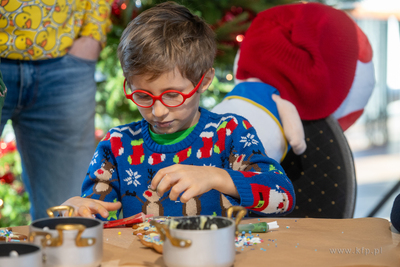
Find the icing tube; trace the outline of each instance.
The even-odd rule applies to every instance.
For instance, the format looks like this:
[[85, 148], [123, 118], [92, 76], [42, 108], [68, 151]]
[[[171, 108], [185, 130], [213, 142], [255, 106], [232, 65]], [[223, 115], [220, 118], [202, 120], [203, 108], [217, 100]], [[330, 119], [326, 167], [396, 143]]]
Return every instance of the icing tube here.
[[264, 222], [263, 222], [252, 224], [239, 224], [238, 226], [238, 230], [240, 233], [244, 231], [245, 232], [260, 233], [266, 232], [269, 230], [271, 230], [279, 228], [279, 226], [276, 221], [268, 223]]

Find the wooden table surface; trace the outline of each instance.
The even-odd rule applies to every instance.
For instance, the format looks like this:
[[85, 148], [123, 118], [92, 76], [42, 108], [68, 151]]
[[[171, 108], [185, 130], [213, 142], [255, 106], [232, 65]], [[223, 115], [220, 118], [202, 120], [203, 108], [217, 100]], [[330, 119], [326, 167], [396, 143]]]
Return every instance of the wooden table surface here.
[[[240, 223], [256, 223], [262, 221], [278, 221], [279, 229], [260, 234], [259, 237], [263, 239], [263, 243], [252, 246], [236, 248], [235, 267], [246, 266], [321, 266], [400, 266], [400, 234], [391, 226], [389, 221], [379, 218], [339, 219], [321, 219], [303, 218], [299, 219], [279, 218], [268, 218], [244, 220]], [[165, 266], [162, 255], [157, 253], [141, 244], [131, 228], [115, 228], [104, 230], [103, 242], [104, 246], [102, 267], [126, 266]], [[25, 234], [29, 233], [29, 226], [13, 227], [13, 231]]]

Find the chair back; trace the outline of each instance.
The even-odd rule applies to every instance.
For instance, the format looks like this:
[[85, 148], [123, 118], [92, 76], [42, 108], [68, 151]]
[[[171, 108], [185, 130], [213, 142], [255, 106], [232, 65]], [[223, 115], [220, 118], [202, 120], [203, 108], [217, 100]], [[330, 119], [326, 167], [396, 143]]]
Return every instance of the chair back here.
[[357, 187], [353, 157], [346, 138], [337, 120], [331, 116], [324, 119], [311, 121], [302, 121], [304, 127], [307, 146], [306, 151], [301, 155], [295, 155], [291, 150], [281, 164], [287, 175], [293, 183], [296, 195], [296, 200], [295, 209], [286, 217], [335, 218], [352, 218], [354, 213]]

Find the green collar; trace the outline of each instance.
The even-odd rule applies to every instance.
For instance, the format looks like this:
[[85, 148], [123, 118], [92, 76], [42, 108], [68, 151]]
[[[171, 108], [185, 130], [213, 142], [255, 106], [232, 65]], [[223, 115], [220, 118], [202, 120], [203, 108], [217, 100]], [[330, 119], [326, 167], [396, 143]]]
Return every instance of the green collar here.
[[162, 145], [171, 145], [179, 142], [186, 138], [193, 130], [197, 124], [185, 130], [169, 134], [157, 134], [152, 131], [149, 125], [149, 130], [150, 136], [155, 143]]

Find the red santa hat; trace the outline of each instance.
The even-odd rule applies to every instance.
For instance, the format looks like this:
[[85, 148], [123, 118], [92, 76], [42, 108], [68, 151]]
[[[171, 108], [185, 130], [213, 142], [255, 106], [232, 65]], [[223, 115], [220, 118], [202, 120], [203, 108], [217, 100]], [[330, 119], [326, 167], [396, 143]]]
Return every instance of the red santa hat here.
[[[282, 5], [260, 12], [254, 20], [246, 33], [240, 49], [235, 76], [236, 80], [246, 80], [250, 78], [256, 78], [278, 89], [282, 98], [292, 102], [296, 107], [302, 120], [312, 120], [324, 118], [334, 113], [346, 99], [355, 81], [356, 70], [359, 62], [366, 63], [372, 61], [372, 50], [367, 38], [353, 20], [344, 12], [322, 4], [314, 3]], [[342, 114], [339, 116], [348, 116], [357, 111], [357, 116], [352, 115], [350, 124], [358, 118], [360, 109], [364, 107], [372, 91], [375, 82], [372, 77], [373, 81], [368, 83], [368, 88], [358, 88], [358, 94], [364, 95], [365, 101], [353, 110], [346, 109], [347, 114]], [[358, 75], [359, 80], [363, 75]]]

